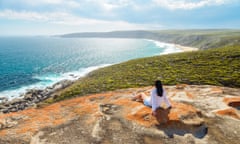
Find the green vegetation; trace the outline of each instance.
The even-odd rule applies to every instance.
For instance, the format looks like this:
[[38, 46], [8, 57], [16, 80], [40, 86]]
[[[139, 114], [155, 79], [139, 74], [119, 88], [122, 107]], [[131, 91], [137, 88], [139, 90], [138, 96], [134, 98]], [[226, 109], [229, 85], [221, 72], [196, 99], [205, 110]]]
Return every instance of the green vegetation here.
[[80, 33], [76, 33], [61, 35], [61, 37], [71, 38], [74, 37], [88, 37], [92, 38], [96, 37], [107, 38], [131, 38], [148, 39], [160, 41], [170, 43], [181, 44], [179, 45], [195, 47], [202, 49], [216, 48], [225, 46], [240, 45], [240, 30], [224, 29], [194, 29], [192, 30], [171, 30], [149, 31], [124, 31], [102, 32], [98, 32]]
[[172, 43], [174, 43], [182, 45], [196, 47], [202, 49], [216, 48], [225, 46], [240, 45], [240, 31], [238, 30], [224, 29], [211, 29], [199, 30], [196, 29], [192, 30], [167, 30], [155, 31], [151, 31], [154, 33], [159, 36], [154, 38], [157, 40]]
[[158, 79], [162, 80], [165, 85], [173, 85], [181, 83], [190, 84], [195, 84], [197, 85], [204, 84], [235, 87], [240, 87], [240, 46], [228, 46], [222, 48], [203, 50], [198, 51], [194, 52], [189, 52], [144, 58], [133, 60], [107, 67], [99, 69], [90, 73], [85, 77], [81, 79], [68, 88], [64, 90], [56, 97], [52, 99], [47, 100], [47, 102], [53, 102], [77, 96], [88, 95], [86, 94], [96, 93], [124, 88], [147, 86], [152, 85], [155, 80]]

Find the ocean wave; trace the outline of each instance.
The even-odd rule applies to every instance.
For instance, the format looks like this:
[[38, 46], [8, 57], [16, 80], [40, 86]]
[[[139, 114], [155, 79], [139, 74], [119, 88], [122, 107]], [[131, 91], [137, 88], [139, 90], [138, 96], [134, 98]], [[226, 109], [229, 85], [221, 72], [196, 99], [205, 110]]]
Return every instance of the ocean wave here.
[[153, 40], [150, 40], [146, 39], [149, 41], [153, 42], [156, 46], [164, 49], [163, 52], [162, 52], [159, 54], [157, 55], [170, 54], [171, 53], [182, 52], [182, 50], [176, 47], [175, 44], [161, 42]]
[[49, 86], [51, 86], [56, 83], [63, 80], [70, 80], [74, 81], [86, 75], [90, 72], [103, 67], [109, 66], [112, 64], [100, 64], [102, 65], [88, 67], [86, 68], [81, 68], [78, 70], [60, 74], [51, 74], [36, 76], [33, 77], [41, 81], [36, 83], [35, 84], [23, 86], [23, 87], [11, 90], [8, 90], [0, 92], [0, 97], [7, 97], [9, 100], [20, 97], [22, 95], [28, 90], [31, 89], [44, 89]]
[[[108, 66], [111, 64], [103, 64], [96, 66], [88, 67], [79, 69], [79, 70], [63, 73], [61, 73], [62, 69], [61, 68], [65, 68], [68, 69], [68, 66], [72, 66], [71, 64], [75, 65], [76, 64], [72, 64], [76, 61], [83, 61], [76, 59], [79, 57], [77, 56], [72, 56], [72, 58], [65, 60], [64, 58], [64, 62], [60, 61], [62, 63], [54, 63], [54, 62], [48, 66], [42, 71], [44, 74], [32, 76], [25, 81], [24, 82], [26, 85], [20, 87], [15, 89], [9, 89], [0, 92], [0, 97], [7, 97], [10, 99], [16, 98], [23, 94], [29, 89], [44, 89], [49, 86], [51, 86], [60, 81], [65, 80], [76, 80], [84, 76], [88, 73], [92, 71], [102, 67]], [[153, 55], [155, 54], [158, 55], [173, 53], [182, 51], [177, 48], [176, 48], [174, 44], [165, 43], [157, 41], [147, 39], [147, 41], [149, 41], [152, 43], [150, 47], [150, 48], [155, 47], [156, 47], [156, 54], [155, 52], [150, 55]], [[30, 80], [37, 80], [33, 82], [35, 83], [33, 84], [27, 84], [27, 80], [28, 82]], [[117, 63], [122, 61], [124, 60], [120, 60], [115, 63]], [[102, 60], [99, 57], [96, 58]], [[60, 68], [57, 66], [61, 66], [62, 67]], [[60, 71], [57, 70], [61, 69], [60, 70]], [[159, 47], [159, 52], [158, 50]], [[76, 65], [78, 64], [77, 62]], [[47, 73], [50, 72], [52, 73]]]

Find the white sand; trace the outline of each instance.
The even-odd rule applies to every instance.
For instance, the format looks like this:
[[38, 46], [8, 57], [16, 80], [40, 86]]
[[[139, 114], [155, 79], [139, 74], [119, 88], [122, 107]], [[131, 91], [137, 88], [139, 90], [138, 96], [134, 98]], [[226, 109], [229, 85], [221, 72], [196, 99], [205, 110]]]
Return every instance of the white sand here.
[[193, 47], [189, 47], [175, 44], [177, 45], [174, 46], [180, 49], [185, 52], [190, 51], [196, 51], [200, 49]]

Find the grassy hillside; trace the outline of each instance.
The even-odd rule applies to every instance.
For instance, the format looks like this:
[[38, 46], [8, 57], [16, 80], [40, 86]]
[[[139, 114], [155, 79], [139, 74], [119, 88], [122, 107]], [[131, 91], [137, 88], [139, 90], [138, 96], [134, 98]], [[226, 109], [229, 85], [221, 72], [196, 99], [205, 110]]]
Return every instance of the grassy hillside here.
[[53, 99], [47, 101], [52, 102], [57, 101], [76, 96], [86, 95], [87, 94], [124, 88], [144, 86], [151, 85], [157, 79], [162, 80], [165, 85], [172, 85], [180, 83], [193, 84], [204, 84], [224, 86], [235, 87], [240, 87], [240, 46], [230, 46], [226, 47], [199, 51], [193, 52], [187, 52], [183, 53], [159, 56], [138, 59], [107, 67], [94, 71], [89, 74], [85, 77], [81, 79], [74, 84], [68, 88], [64, 90], [56, 97]]
[[78, 37], [84, 38], [85, 37], [92, 38], [96, 37], [107, 38], [130, 38], [149, 39], [154, 40], [171, 43], [180, 44], [180, 45], [196, 47], [202, 49], [216, 48], [218, 47], [236, 45], [240, 45], [240, 30], [222, 29], [211, 29], [199, 30], [196, 29], [192, 30], [171, 30], [149, 31], [124, 31], [102, 32], [103, 33], [96, 32], [80, 33], [76, 33], [61, 35], [61, 37], [69, 38]]
[[194, 29], [195, 30], [171, 30], [151, 31], [159, 36], [154, 38], [156, 40], [172, 43], [176, 43], [182, 45], [196, 47], [202, 49], [216, 48], [226, 46], [236, 45], [240, 45], [240, 30], [220, 29], [199, 30], [198, 30]]

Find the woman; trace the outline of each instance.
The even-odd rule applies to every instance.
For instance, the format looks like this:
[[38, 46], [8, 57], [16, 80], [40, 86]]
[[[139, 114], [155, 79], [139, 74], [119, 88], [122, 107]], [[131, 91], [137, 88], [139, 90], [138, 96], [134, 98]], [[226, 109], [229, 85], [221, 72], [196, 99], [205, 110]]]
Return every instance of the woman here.
[[156, 80], [158, 81], [155, 81], [155, 87], [151, 90], [151, 94], [150, 97], [145, 94], [146, 93], [141, 93], [135, 96], [134, 98], [135, 100], [140, 99], [143, 101], [144, 105], [151, 107], [152, 107], [152, 115], [156, 116], [157, 113], [156, 112], [157, 108], [160, 107], [163, 101], [165, 102], [169, 110], [171, 107], [171, 105], [166, 95], [166, 93], [162, 86], [162, 84], [160, 80]]

